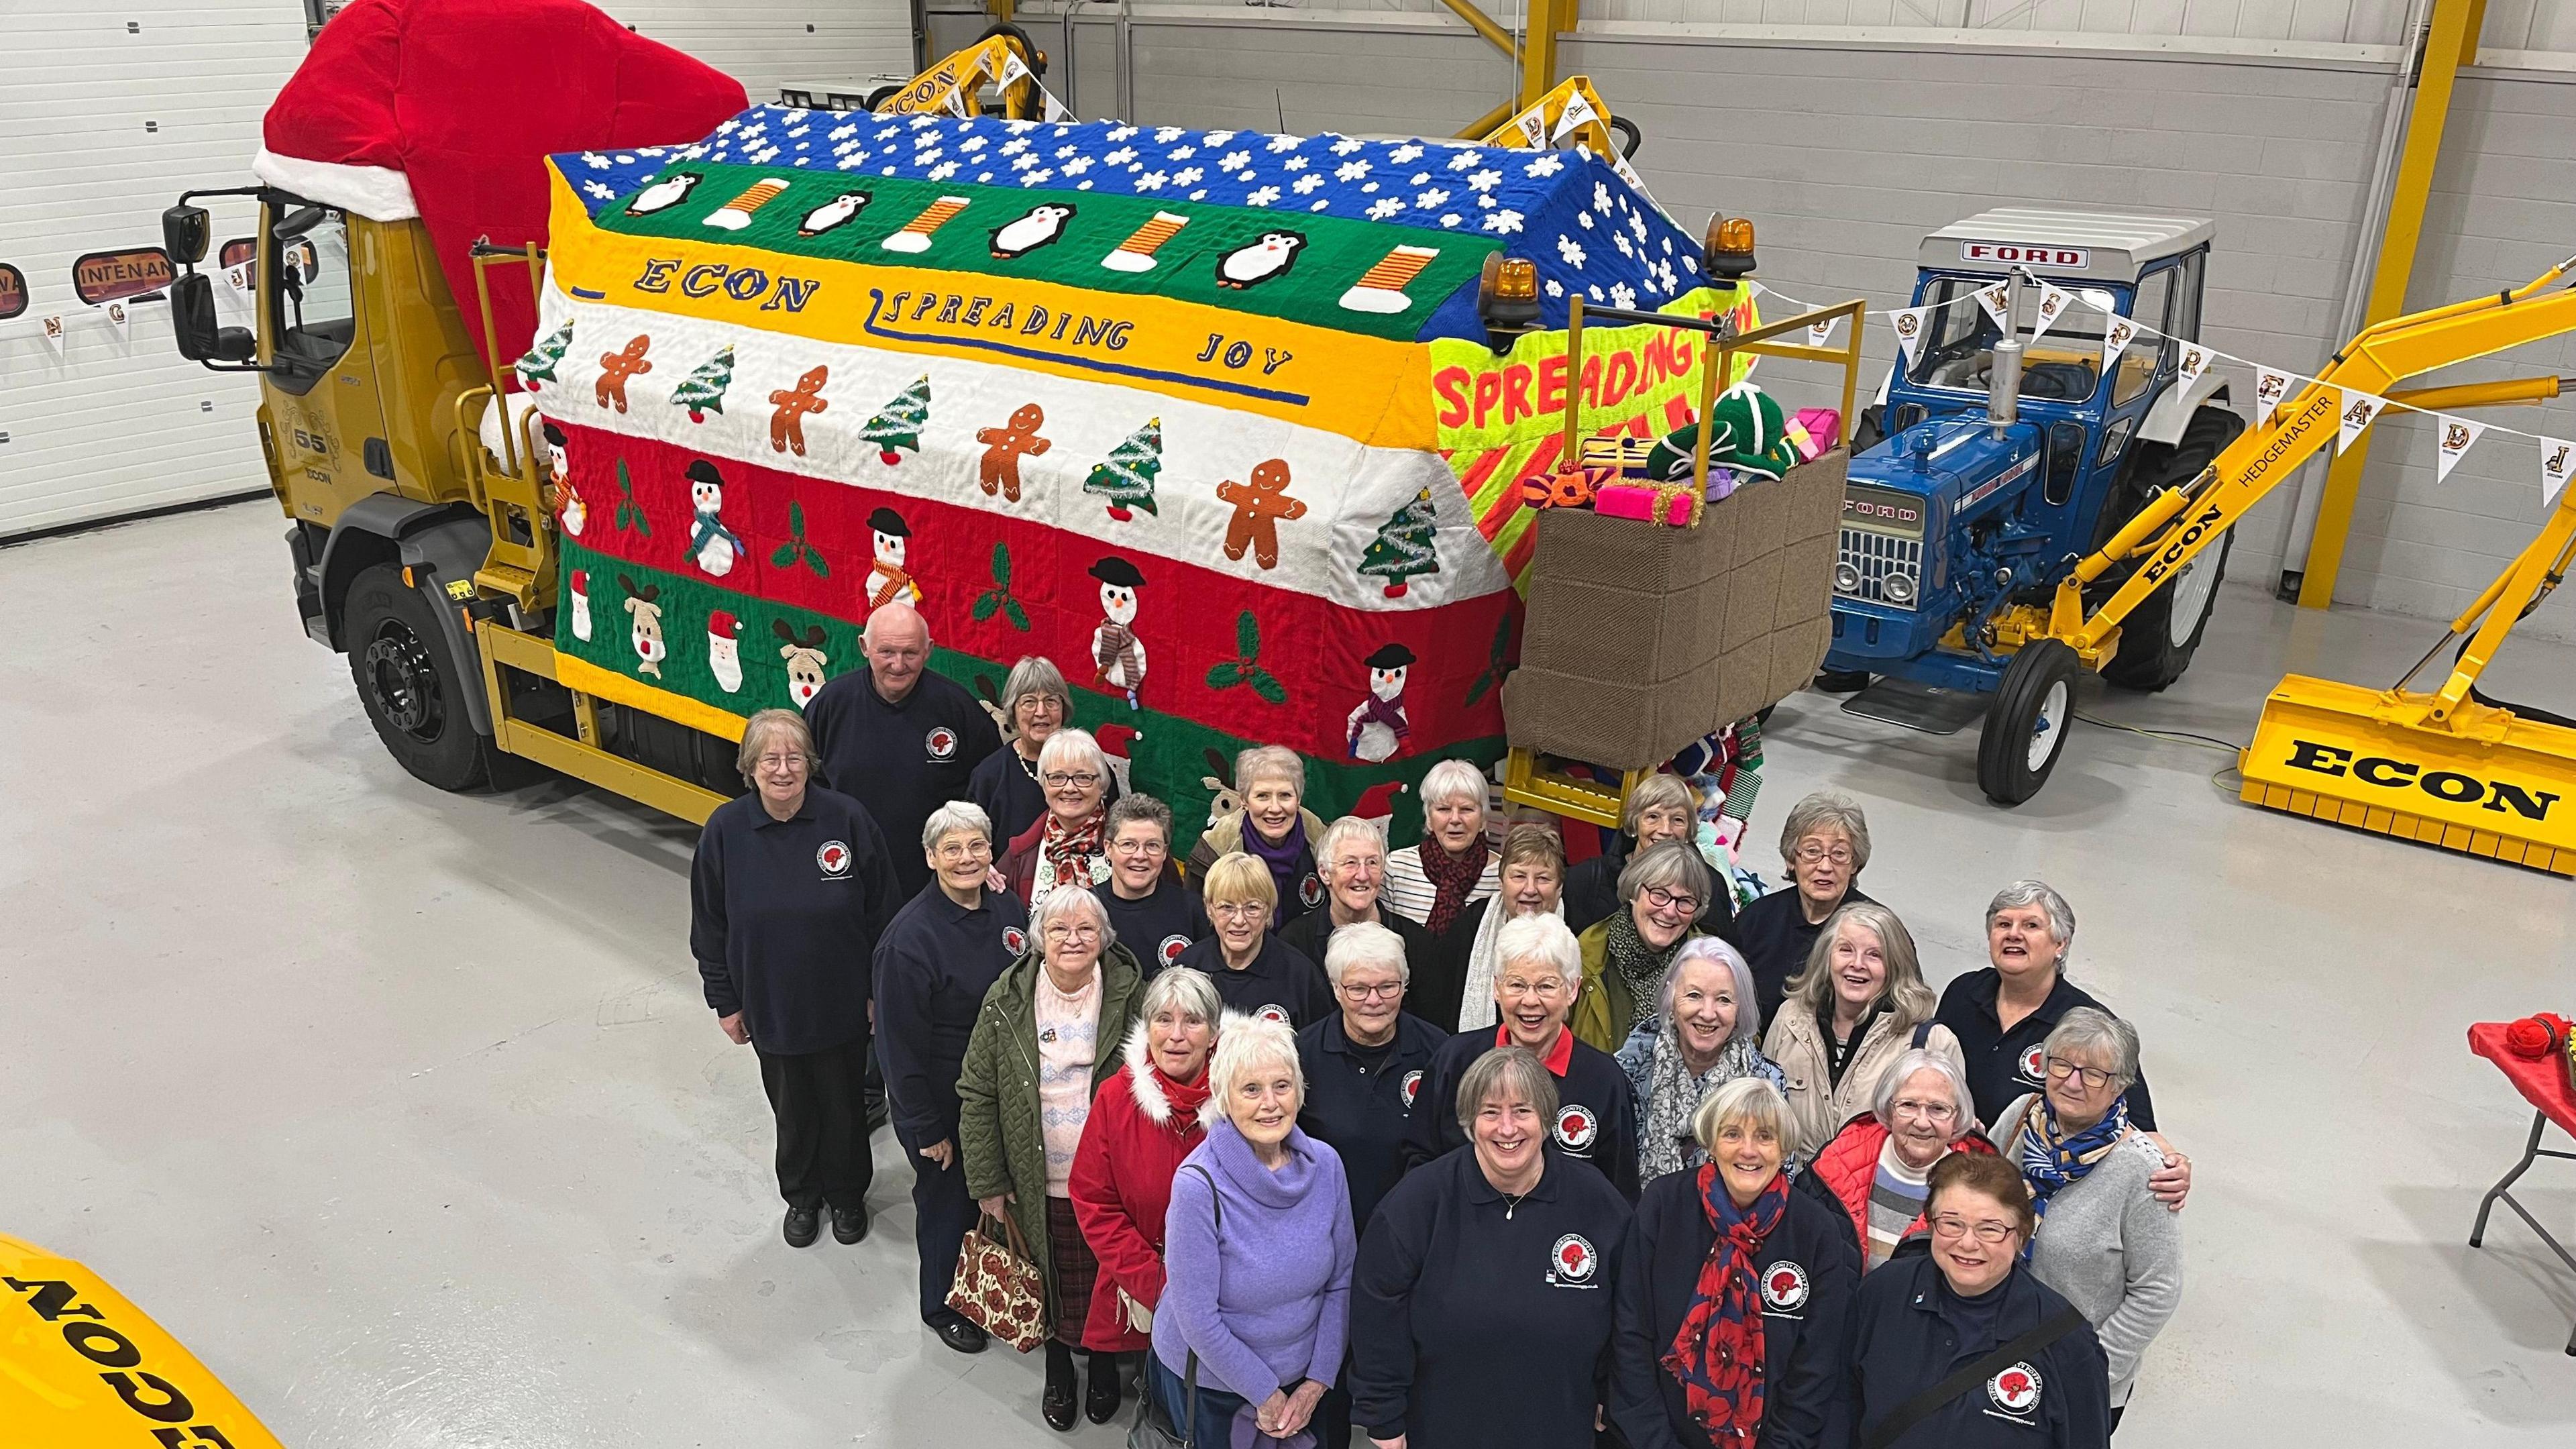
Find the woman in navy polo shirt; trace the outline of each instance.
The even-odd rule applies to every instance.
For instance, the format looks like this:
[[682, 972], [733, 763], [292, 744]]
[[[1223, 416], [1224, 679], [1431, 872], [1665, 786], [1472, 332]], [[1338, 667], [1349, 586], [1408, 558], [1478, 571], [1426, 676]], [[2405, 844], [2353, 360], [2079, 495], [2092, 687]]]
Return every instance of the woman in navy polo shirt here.
[[1108, 810], [1106, 827], [1110, 878], [1094, 887], [1121, 939], [1129, 944], [1149, 976], [1177, 962], [1183, 950], [1213, 934], [1197, 890], [1183, 881], [1171, 855], [1173, 819], [1169, 806], [1149, 795], [1133, 794], [1119, 798]]
[[1351, 1389], [1354, 1421], [1377, 1446], [1510, 1446], [1514, 1449], [1591, 1449], [1602, 1404], [1629, 1206], [1602, 1176], [1563, 1157], [1550, 1131], [1560, 1112], [1555, 1075], [1528, 1049], [1509, 1047], [1484, 1053], [1467, 1068], [1448, 1112], [1471, 1145], [1410, 1174], [1386, 1195], [1362, 1239], [1353, 1283]]
[[1268, 927], [1276, 907], [1276, 887], [1271, 873], [1262, 862], [1239, 851], [1222, 856], [1205, 870], [1202, 879], [1205, 908], [1214, 934], [1184, 950], [1172, 964], [1193, 967], [1209, 974], [1229, 1010], [1279, 1021], [1294, 1031], [1331, 1013], [1332, 997], [1320, 969], [1312, 960], [1280, 940]]
[[1740, 1077], [1711, 1090], [1696, 1110], [1692, 1129], [1708, 1160], [1650, 1183], [1643, 1194], [1619, 1277], [1611, 1416], [1632, 1449], [1733, 1449], [1750, 1442], [1768, 1449], [1842, 1448], [1847, 1434], [1841, 1420], [1847, 1315], [1860, 1278], [1857, 1249], [1835, 1209], [1791, 1188], [1781, 1173], [1787, 1118], [1786, 1097], [1765, 1077]]

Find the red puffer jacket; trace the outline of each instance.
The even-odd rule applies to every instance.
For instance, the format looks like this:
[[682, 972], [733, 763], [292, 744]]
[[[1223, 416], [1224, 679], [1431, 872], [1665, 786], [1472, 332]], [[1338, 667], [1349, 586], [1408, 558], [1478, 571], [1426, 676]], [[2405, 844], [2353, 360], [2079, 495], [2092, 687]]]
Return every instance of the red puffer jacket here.
[[[1865, 1262], [1868, 1254], [1868, 1204], [1876, 1166], [1890, 1132], [1873, 1114], [1862, 1113], [1845, 1124], [1808, 1165], [1798, 1178], [1798, 1185], [1841, 1208], [1850, 1221]], [[1997, 1149], [1975, 1128], [1953, 1143], [1953, 1150], [1994, 1156]], [[1920, 1215], [1907, 1229], [1907, 1237], [1926, 1230]]]
[[1164, 1285], [1164, 1225], [1174, 1176], [1183, 1159], [1202, 1141], [1217, 1109], [1208, 1099], [1206, 1074], [1190, 1086], [1175, 1086], [1151, 1066], [1146, 1047], [1148, 1023], [1139, 1020], [1125, 1045], [1125, 1065], [1099, 1088], [1072, 1165], [1068, 1190], [1085, 1241], [1099, 1262], [1099, 1276], [1085, 1324], [1083, 1347], [1096, 1351], [1130, 1352], [1150, 1348], [1150, 1336], [1131, 1330], [1123, 1316], [1118, 1289], [1150, 1309], [1158, 1304]]

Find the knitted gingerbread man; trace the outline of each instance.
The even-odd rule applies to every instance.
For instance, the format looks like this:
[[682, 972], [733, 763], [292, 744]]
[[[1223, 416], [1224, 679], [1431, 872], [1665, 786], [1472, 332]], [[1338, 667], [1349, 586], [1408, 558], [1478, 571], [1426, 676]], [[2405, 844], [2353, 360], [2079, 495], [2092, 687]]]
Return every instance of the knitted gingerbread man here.
[[626, 382], [633, 376], [650, 372], [653, 365], [645, 358], [650, 336], [638, 335], [617, 352], [603, 354], [600, 359], [602, 371], [595, 388], [597, 404], [605, 408], [613, 406], [618, 413], [627, 413]]
[[1219, 484], [1215, 491], [1217, 499], [1234, 506], [1223, 548], [1229, 560], [1240, 560], [1249, 546], [1260, 569], [1274, 568], [1278, 560], [1277, 521], [1303, 517], [1308, 505], [1285, 494], [1291, 478], [1286, 461], [1272, 458], [1259, 464], [1253, 469], [1249, 486], [1229, 479]]
[[1005, 427], [980, 429], [974, 439], [987, 446], [980, 463], [981, 490], [990, 497], [998, 490], [1007, 501], [1020, 501], [1019, 458], [1041, 455], [1051, 449], [1051, 442], [1036, 433], [1045, 421], [1042, 408], [1033, 402], [1017, 407]]
[[806, 444], [802, 429], [803, 415], [825, 411], [830, 404], [818, 394], [828, 379], [828, 366], [818, 364], [803, 374], [792, 390], [783, 389], [770, 392], [769, 401], [775, 406], [770, 431], [773, 450], [783, 452], [791, 450], [800, 457], [806, 454]]

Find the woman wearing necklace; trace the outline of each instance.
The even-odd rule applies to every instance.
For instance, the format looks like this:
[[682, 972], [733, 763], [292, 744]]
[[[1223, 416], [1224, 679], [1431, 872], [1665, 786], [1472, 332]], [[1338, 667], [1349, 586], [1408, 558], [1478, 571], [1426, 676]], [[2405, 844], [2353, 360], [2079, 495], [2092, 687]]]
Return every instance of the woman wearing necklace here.
[[1105, 808], [1110, 781], [1106, 758], [1091, 734], [1079, 729], [1062, 729], [1051, 735], [1040, 753], [1040, 780], [1046, 795], [1045, 812], [1011, 841], [998, 869], [1006, 887], [1035, 911], [1052, 891], [1066, 887], [1086, 892], [1111, 877], [1106, 838]]
[[1600, 1407], [1601, 1364], [1614, 1327], [1614, 1290], [1631, 1215], [1627, 1203], [1600, 1174], [1563, 1157], [1551, 1139], [1562, 1113], [1555, 1075], [1534, 1053], [1515, 1045], [1485, 1053], [1466, 1069], [1452, 1100], [1435, 1103], [1469, 1144], [1411, 1172], [1387, 1194], [1362, 1238], [1353, 1289], [1352, 1420], [1379, 1449], [1457, 1445], [1511, 1445], [1518, 1449], [1591, 1449]]
[[1845, 905], [1825, 922], [1803, 972], [1791, 981], [1779, 1017], [1767, 1030], [1766, 1053], [1784, 1073], [1792, 1120], [1791, 1153], [1802, 1162], [1827, 1143], [1840, 1126], [1869, 1109], [1886, 1074], [1909, 1048], [1928, 1049], [1958, 1067], [1962, 1061], [1955, 1036], [1933, 1020], [1935, 998], [1922, 979], [1913, 940], [1895, 913], [1876, 903], [1856, 902]]
[[1639, 1179], [1642, 1184], [1698, 1167], [1707, 1158], [1694, 1126], [1700, 1103], [1721, 1085], [1755, 1075], [1784, 1090], [1782, 1074], [1759, 1050], [1759, 1018], [1753, 1005], [1749, 969], [1733, 948], [1712, 937], [1697, 937], [1681, 945], [1651, 1001], [1652, 1015], [1642, 1015], [1616, 1057], [1635, 1091], [1640, 1128]]
[[1582, 983], [1572, 1022], [1578, 1038], [1604, 1052], [1618, 1052], [1651, 1002], [1670, 962], [1685, 940], [1698, 934], [1696, 923], [1704, 904], [1699, 894], [1710, 886], [1706, 866], [1693, 845], [1671, 840], [1647, 848], [1629, 860], [1617, 879], [1621, 909], [1581, 933]]
[[[1005, 746], [985, 757], [969, 776], [968, 798], [984, 809], [993, 823], [996, 840], [1008, 846], [1046, 811], [1047, 797], [1040, 783], [1038, 757], [1047, 739], [1072, 721], [1072, 700], [1068, 686], [1053, 662], [1042, 656], [1024, 656], [1012, 669], [1002, 690], [1008, 725]], [[1108, 787], [1108, 798], [1114, 801], [1119, 795], [1113, 778]]]

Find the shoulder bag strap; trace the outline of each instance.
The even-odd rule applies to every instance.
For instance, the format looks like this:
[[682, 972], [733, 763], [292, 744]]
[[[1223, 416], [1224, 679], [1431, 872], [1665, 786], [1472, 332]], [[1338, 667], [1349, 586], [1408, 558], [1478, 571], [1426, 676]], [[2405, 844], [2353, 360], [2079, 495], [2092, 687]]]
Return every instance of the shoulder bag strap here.
[[1984, 1380], [2043, 1349], [2085, 1323], [2082, 1313], [2071, 1305], [2034, 1328], [1902, 1403], [1892, 1412], [1863, 1431], [1859, 1441], [1862, 1449], [1886, 1449], [1904, 1434]]
[[[1198, 1357], [1194, 1348], [1187, 1355], [1185, 1377], [1185, 1422], [1181, 1427], [1182, 1449], [1201, 1449], [1196, 1440], [1196, 1402], [1197, 1396], [1196, 1373]], [[1210, 1191], [1213, 1226], [1221, 1233], [1222, 1221], [1221, 1199], [1212, 1178], [1203, 1167], [1194, 1166], [1186, 1169], [1200, 1176], [1207, 1183]]]
[[1917, 1024], [1912, 1030], [1911, 1045], [1913, 1049], [1920, 1050], [1925, 1048], [1931, 1030], [1936, 1023], [1931, 1018]]

